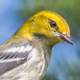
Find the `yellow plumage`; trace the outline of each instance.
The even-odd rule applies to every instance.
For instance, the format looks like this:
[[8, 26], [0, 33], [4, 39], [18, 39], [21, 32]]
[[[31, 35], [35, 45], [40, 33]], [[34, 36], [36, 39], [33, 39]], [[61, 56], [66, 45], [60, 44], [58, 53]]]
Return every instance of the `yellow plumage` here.
[[[69, 27], [66, 21], [58, 14], [54, 12], [46, 11], [42, 11], [38, 13], [30, 18], [26, 21], [24, 23], [11, 38], [11, 39], [1, 46], [0, 51], [0, 62], [2, 65], [2, 67], [4, 63], [5, 65], [5, 67], [3, 67], [7, 69], [0, 70], [0, 75], [1, 73], [0, 80], [40, 80], [40, 78], [44, 76], [47, 70], [48, 64], [50, 60], [51, 50], [52, 46], [59, 42], [63, 41], [64, 40], [71, 44], [73, 44], [71, 40], [70, 39], [70, 32]], [[14, 65], [9, 65], [12, 64]]]

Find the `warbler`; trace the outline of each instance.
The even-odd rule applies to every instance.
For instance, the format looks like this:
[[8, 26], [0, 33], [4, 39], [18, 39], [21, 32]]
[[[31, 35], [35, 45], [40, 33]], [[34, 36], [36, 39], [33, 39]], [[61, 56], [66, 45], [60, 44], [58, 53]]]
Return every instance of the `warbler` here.
[[10, 39], [0, 46], [0, 80], [40, 80], [46, 73], [48, 67], [49, 61], [50, 63], [51, 50], [53, 46], [57, 43], [64, 41], [69, 42], [67, 43], [73, 44], [73, 43], [70, 37], [70, 30], [68, 25], [64, 18], [59, 15], [58, 13], [49, 11], [41, 11], [31, 17], [22, 24], [22, 25]]

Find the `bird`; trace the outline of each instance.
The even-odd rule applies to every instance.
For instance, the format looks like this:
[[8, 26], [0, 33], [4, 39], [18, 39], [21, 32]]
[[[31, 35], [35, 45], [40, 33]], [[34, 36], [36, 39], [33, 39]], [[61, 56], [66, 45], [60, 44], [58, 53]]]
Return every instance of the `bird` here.
[[50, 61], [51, 55], [51, 51], [53, 46], [60, 42], [65, 41], [70, 44], [73, 45], [73, 42], [70, 35], [70, 29], [68, 24], [66, 20], [59, 14], [55, 12], [51, 11], [41, 11], [39, 12], [38, 12], [25, 21], [24, 22], [20, 27], [6, 42], [1, 45], [0, 46], [0, 80], [41, 80], [45, 75], [47, 71], [48, 66]]

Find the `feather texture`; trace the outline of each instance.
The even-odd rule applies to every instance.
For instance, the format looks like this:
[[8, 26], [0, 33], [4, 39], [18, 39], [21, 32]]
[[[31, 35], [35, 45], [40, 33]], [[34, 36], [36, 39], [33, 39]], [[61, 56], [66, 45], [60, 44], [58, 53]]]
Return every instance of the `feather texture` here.
[[47, 64], [46, 57], [44, 53], [44, 52], [43, 48], [39, 46], [37, 47], [38, 46], [33, 47], [33, 45], [29, 42], [18, 42], [17, 44], [14, 42], [4, 48], [2, 49], [0, 49], [1, 50], [0, 53], [0, 73], [1, 77], [0, 75], [0, 80], [38, 80], [39, 77], [40, 79], [40, 77], [44, 72], [44, 70]]

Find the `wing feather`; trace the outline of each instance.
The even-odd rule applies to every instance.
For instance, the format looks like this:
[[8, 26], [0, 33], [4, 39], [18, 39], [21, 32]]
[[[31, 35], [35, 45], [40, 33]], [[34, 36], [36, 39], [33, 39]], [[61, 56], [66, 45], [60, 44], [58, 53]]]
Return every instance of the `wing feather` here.
[[1, 49], [0, 50], [0, 80], [39, 80], [40, 77], [44, 71], [44, 69], [46, 66], [44, 51], [41, 46], [37, 46], [36, 44], [33, 48], [33, 43], [32, 45], [30, 41], [28, 45], [28, 43], [23, 43], [21, 42], [20, 44], [20, 42], [16, 44], [15, 43], [7, 46], [5, 48]]
[[[5, 48], [4, 49], [2, 48], [2, 49], [0, 49], [0, 75], [20, 65], [20, 64], [23, 64], [27, 60], [27, 57], [30, 52], [32, 51], [32, 46], [29, 44], [26, 43], [25, 44], [19, 43], [18, 44], [15, 44], [15, 47], [14, 44], [9, 45]], [[17, 46], [16, 46], [17, 45]], [[3, 68], [3, 69], [2, 69]]]

